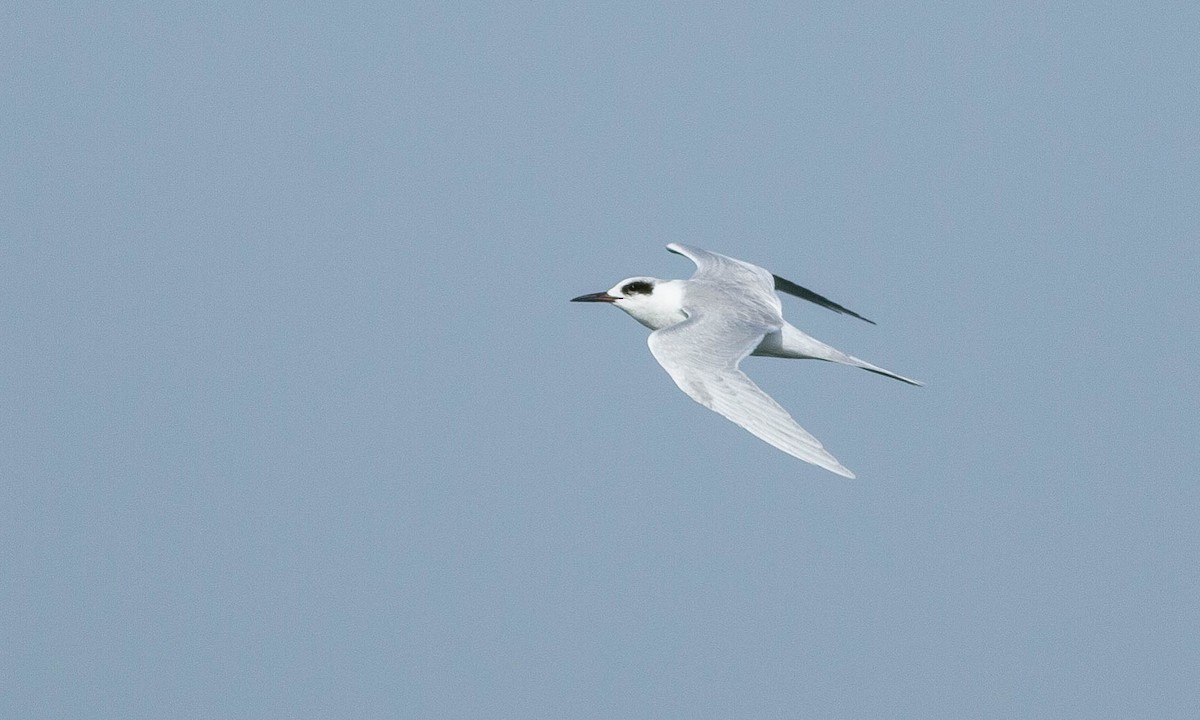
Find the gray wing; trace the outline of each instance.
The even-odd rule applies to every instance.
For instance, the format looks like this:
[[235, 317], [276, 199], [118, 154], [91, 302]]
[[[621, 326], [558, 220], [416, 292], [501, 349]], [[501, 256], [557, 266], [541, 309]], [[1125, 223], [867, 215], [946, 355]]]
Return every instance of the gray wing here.
[[728, 319], [736, 317], [747, 323], [773, 326], [771, 333], [783, 325], [782, 307], [779, 297], [774, 290], [773, 277], [769, 271], [746, 262], [686, 245], [672, 243], [666, 246], [669, 251], [686, 257], [696, 263], [697, 269], [686, 285], [684, 310], [690, 315], [697, 306], [712, 315], [719, 315]]
[[871, 320], [819, 294], [752, 264], [739, 260], [691, 246], [674, 243], [667, 245], [668, 250], [692, 260], [698, 267], [693, 279], [719, 279], [726, 282], [740, 282], [747, 283], [755, 289], [770, 292], [777, 291], [787, 293], [839, 313], [846, 314], [873, 324]]
[[665, 246], [670, 252], [681, 255], [693, 261], [698, 266], [692, 280], [718, 280], [724, 283], [745, 283], [751, 290], [774, 294], [774, 279], [770, 272], [762, 268], [746, 262], [691, 246], [674, 243]]
[[826, 450], [818, 440], [797, 424], [788, 412], [763, 391], [738, 368], [740, 361], [754, 349], [766, 334], [779, 328], [770, 324], [750, 321], [741, 317], [725, 317], [721, 313], [692, 312], [687, 320], [651, 333], [648, 342], [651, 352], [680, 388], [695, 401], [725, 417], [771, 445], [792, 456], [849, 478], [855, 476]]

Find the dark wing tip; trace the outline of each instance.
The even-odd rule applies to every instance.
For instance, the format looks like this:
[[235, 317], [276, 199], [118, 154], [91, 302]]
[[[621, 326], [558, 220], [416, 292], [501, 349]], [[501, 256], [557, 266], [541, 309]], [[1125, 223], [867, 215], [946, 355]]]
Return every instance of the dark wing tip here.
[[838, 313], [849, 315], [874, 325], [875, 322], [819, 294], [807, 289], [777, 275], [773, 275], [775, 290], [798, 297]]

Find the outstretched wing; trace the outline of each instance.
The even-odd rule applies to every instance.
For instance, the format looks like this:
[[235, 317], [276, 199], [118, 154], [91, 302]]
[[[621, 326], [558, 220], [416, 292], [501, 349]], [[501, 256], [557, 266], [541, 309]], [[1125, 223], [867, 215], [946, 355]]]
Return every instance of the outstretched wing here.
[[692, 280], [717, 280], [727, 285], [742, 284], [750, 290], [773, 294], [773, 280], [769, 271], [749, 263], [691, 246], [675, 243], [671, 243], [666, 246], [670, 252], [681, 255], [693, 261], [697, 267]]
[[816, 438], [799, 426], [786, 410], [764, 392], [739, 369], [739, 362], [756, 347], [765, 335], [778, 328], [739, 317], [688, 309], [689, 318], [675, 325], [653, 332], [648, 341], [651, 352], [680, 388], [695, 401], [725, 417], [771, 445], [792, 456], [852, 479], [855, 475], [829, 453]]
[[871, 320], [819, 294], [752, 264], [695, 247], [676, 243], [672, 243], [666, 246], [669, 251], [686, 257], [697, 265], [697, 270], [692, 279], [702, 279], [719, 278], [723, 281], [740, 281], [749, 283], [757, 288], [782, 292], [792, 295], [839, 313], [849, 315], [872, 324], [876, 324]]

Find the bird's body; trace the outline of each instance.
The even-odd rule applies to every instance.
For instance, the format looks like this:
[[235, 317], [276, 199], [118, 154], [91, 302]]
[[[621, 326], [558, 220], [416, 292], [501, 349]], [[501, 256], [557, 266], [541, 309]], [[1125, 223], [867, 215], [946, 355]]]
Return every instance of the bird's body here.
[[672, 243], [666, 249], [691, 259], [698, 268], [689, 280], [662, 280], [646, 277], [629, 278], [605, 292], [576, 297], [575, 301], [607, 302], [615, 305], [652, 330], [648, 343], [652, 353], [684, 393], [788, 454], [847, 477], [855, 476], [831, 455], [782, 408], [747, 377], [737, 366], [748, 354], [785, 358], [822, 360], [853, 366], [915, 385], [920, 383], [842, 352], [803, 333], [782, 318], [782, 305], [776, 289], [798, 296], [828, 308], [866, 320], [836, 303], [752, 264], [689, 246]]

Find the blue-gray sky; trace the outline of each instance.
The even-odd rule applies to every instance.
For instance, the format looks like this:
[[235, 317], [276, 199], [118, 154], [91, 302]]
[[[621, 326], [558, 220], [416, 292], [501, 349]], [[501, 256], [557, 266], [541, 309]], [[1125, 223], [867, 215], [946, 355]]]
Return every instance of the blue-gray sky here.
[[[772, 4], [382, 4], [162, 3], [14, 3], [0, 21], [0, 269], [0, 716], [19, 718], [795, 718], [1192, 718], [1200, 716], [1199, 302], [1200, 248], [1200, 13], [1194, 3]], [[849, 482], [784, 455], [685, 398], [648, 354], [644, 329], [615, 309], [566, 302], [631, 275], [687, 276], [691, 264], [662, 250], [677, 240], [756, 262], [879, 321], [876, 327], [786, 299], [791, 321], [837, 347], [929, 383], [919, 389], [839, 366], [751, 358], [747, 370], [860, 477]]]

